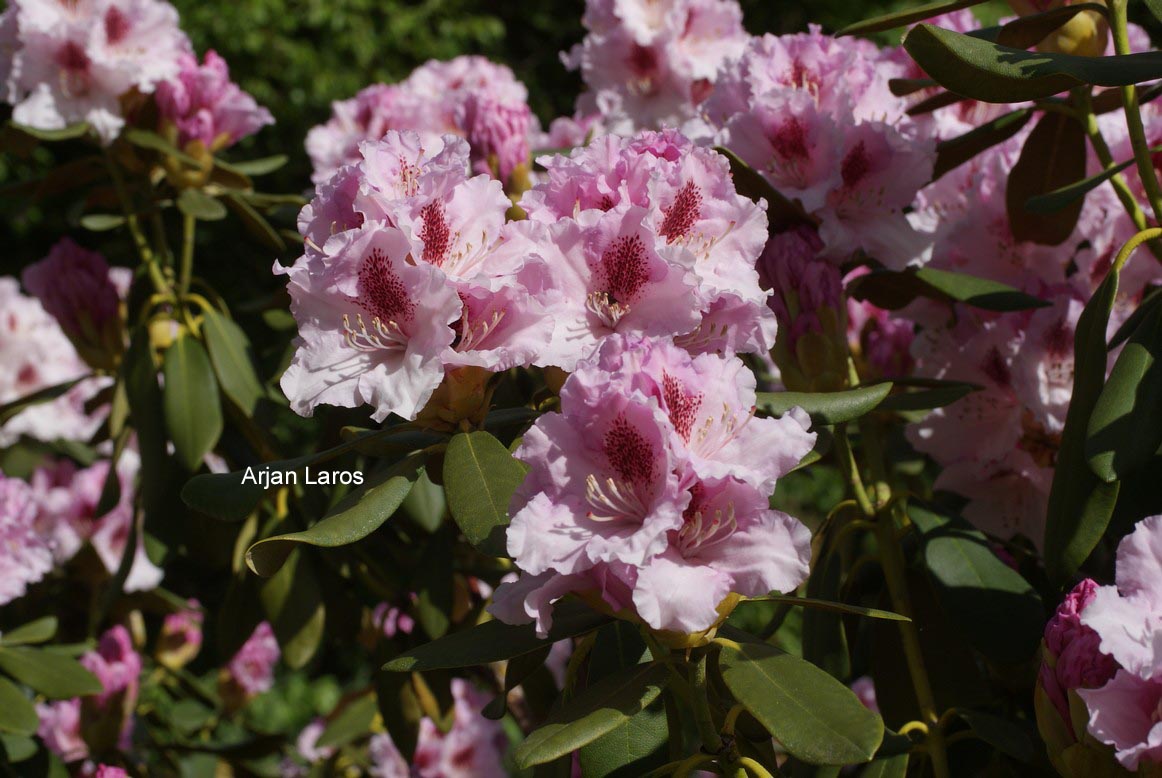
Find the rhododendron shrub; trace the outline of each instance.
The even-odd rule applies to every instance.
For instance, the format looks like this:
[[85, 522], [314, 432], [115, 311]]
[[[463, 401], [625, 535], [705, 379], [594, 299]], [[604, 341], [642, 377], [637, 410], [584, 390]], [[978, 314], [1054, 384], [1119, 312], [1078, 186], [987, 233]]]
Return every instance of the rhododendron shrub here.
[[[394, 778], [653, 775], [1101, 776], [1162, 774], [1162, 412], [1162, 188], [1157, 173], [1159, 58], [1121, 0], [1096, 4], [1012, 1], [1013, 15], [983, 30], [969, 2], [936, 3], [831, 31], [752, 35], [735, 0], [588, 0], [581, 39], [560, 60], [585, 82], [571, 116], [536, 117], [519, 67], [468, 54], [422, 64], [397, 83], [375, 83], [334, 104], [303, 141], [314, 172], [297, 195], [264, 192], [260, 178], [287, 158], [246, 159], [247, 138], [275, 121], [214, 50], [195, 52], [166, 0], [13, 0], [0, 15], [0, 96], [11, 109], [2, 148], [60, 162], [44, 180], [4, 191], [69, 216], [67, 234], [12, 242], [13, 271], [0, 284], [0, 772], [17, 775], [368, 775]], [[252, 262], [226, 267], [212, 240], [239, 243]], [[883, 47], [862, 36], [900, 28], [903, 44]]]

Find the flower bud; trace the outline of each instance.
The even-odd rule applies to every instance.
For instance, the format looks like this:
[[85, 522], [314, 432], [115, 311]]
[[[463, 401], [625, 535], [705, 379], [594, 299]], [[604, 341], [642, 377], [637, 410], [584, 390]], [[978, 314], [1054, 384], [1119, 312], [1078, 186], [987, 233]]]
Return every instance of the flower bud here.
[[219, 677], [219, 692], [228, 709], [236, 710], [258, 695], [270, 690], [274, 680], [274, 665], [282, 654], [270, 623], [264, 621], [259, 624], [222, 671]]
[[90, 750], [97, 754], [124, 746], [131, 728], [131, 719], [136, 706], [142, 662], [133, 645], [129, 630], [117, 624], [101, 637], [96, 650], [81, 657], [80, 663], [97, 677], [103, 688], [102, 692], [92, 697], [84, 697], [81, 702], [80, 731]]
[[430, 429], [450, 431], [458, 428], [462, 420], [474, 426], [481, 424], [487, 414], [492, 393], [490, 383], [493, 373], [484, 368], [473, 366], [462, 366], [448, 369], [441, 383], [416, 419], [416, 425]]
[[[1106, 48], [1109, 31], [1108, 21], [1101, 12], [1086, 10], [1078, 13], [1043, 39], [1036, 47], [1039, 51], [1090, 57], [1098, 57], [1103, 55]], [[1018, 15], [1027, 16], [1077, 4], [1087, 0], [1009, 0], [1009, 4]], [[1094, 0], [1104, 6], [1104, 0]]]
[[759, 260], [758, 269], [764, 286], [773, 290], [769, 303], [780, 325], [772, 356], [781, 373], [783, 384], [791, 391], [834, 391], [847, 385], [847, 364], [848, 354], [845, 311], [839, 270], [833, 265], [816, 257], [823, 245], [815, 231], [807, 226], [798, 228], [772, 236]]
[[158, 662], [173, 669], [181, 668], [197, 656], [203, 641], [202, 628], [204, 616], [200, 609], [200, 603], [196, 600], [192, 599], [188, 601], [189, 609], [169, 614], [165, 617], [156, 648], [156, 657]]
[[38, 298], [46, 311], [56, 319], [83, 359], [93, 367], [109, 369], [116, 365], [124, 346], [120, 297], [116, 286], [110, 276], [110, 268], [102, 254], [84, 249], [67, 237], [56, 243], [45, 258], [25, 269], [22, 278], [25, 287]]
[[510, 178], [519, 166], [524, 166], [524, 188], [528, 188], [528, 167], [530, 152], [528, 141], [529, 131], [532, 124], [532, 113], [525, 102], [504, 102], [485, 92], [471, 92], [458, 111], [457, 122], [463, 128], [471, 149], [470, 157], [474, 173], [491, 174], [509, 188]]

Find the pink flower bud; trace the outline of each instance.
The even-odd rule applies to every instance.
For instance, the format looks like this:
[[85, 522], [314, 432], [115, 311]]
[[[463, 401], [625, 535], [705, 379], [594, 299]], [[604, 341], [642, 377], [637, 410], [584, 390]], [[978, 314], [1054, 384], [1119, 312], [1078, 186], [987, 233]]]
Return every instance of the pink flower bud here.
[[189, 54], [183, 54], [179, 59], [181, 69], [177, 77], [159, 84], [157, 90], [157, 103], [162, 119], [177, 128], [179, 148], [193, 141], [200, 141], [205, 148], [213, 151], [226, 147], [274, 122], [271, 113], [230, 79], [227, 63], [214, 50], [206, 51], [203, 64], [199, 65], [196, 58]]
[[167, 666], [174, 668], [182, 667], [194, 658], [200, 649], [203, 639], [202, 628], [204, 616], [200, 609], [200, 603], [192, 598], [188, 603], [191, 608], [166, 615], [157, 644], [156, 653], [158, 661]]

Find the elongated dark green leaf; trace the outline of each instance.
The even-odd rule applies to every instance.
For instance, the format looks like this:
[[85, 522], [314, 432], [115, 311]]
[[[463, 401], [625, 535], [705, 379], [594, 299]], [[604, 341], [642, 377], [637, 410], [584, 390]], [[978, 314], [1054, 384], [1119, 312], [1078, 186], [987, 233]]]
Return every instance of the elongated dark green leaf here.
[[227, 211], [225, 206], [219, 201], [201, 190], [189, 188], [183, 190], [177, 199], [177, 204], [180, 211], [186, 215], [202, 221], [217, 221], [225, 218]]
[[662, 664], [643, 664], [606, 678], [587, 688], [556, 711], [515, 750], [516, 764], [522, 769], [552, 761], [575, 751], [623, 725], [647, 708], [660, 695], [668, 671]]
[[730, 165], [732, 178], [738, 193], [753, 200], [765, 199], [768, 205], [767, 213], [769, 230], [774, 233], [786, 230], [799, 224], [813, 224], [812, 220], [799, 205], [789, 200], [779, 192], [758, 172], [725, 147], [715, 147], [716, 151], [726, 157]]
[[910, 619], [899, 614], [889, 611], [844, 603], [807, 597], [776, 595], [765, 595], [765, 596], [745, 598], [740, 604], [745, 604], [751, 602], [771, 602], [812, 609], [893, 621], [910, 621]]
[[249, 176], [259, 176], [273, 172], [283, 167], [288, 161], [288, 156], [280, 154], [262, 158], [232, 163], [226, 163], [220, 160], [215, 160], [215, 164], [227, 170]]
[[262, 386], [254, 370], [249, 341], [243, 330], [234, 322], [213, 309], [204, 310], [203, 330], [212, 364], [224, 393], [248, 415], [252, 415], [257, 402], [264, 394]]
[[[835, 611], [812, 608], [804, 611], [802, 615], [802, 658], [838, 679], [848, 678], [851, 672], [851, 663], [846, 631], [840, 614]], [[827, 553], [816, 562], [807, 581], [806, 593], [811, 599], [839, 600], [843, 576], [843, 556], [832, 549], [827, 549]]]
[[22, 691], [5, 678], [0, 675], [0, 732], [6, 732], [24, 735], [32, 735], [36, 733], [39, 722], [35, 707]]
[[202, 344], [190, 335], [182, 333], [165, 353], [164, 362], [165, 386], [163, 400], [166, 425], [175, 448], [176, 457], [189, 472], [198, 471], [205, 455], [214, 448], [222, 431], [223, 423], [217, 384], [209, 358]]
[[951, 381], [939, 386], [935, 386], [914, 391], [898, 392], [887, 397], [879, 406], [879, 410], [904, 411], [912, 411], [927, 410], [948, 406], [982, 387], [968, 383]]
[[886, 757], [876, 758], [860, 774], [861, 778], [906, 778], [909, 757], [907, 753]]
[[665, 709], [661, 700], [656, 700], [641, 712], [629, 718], [626, 722], [579, 749], [579, 758], [582, 774], [588, 778], [638, 778], [661, 766], [666, 760], [666, 744], [670, 736]]
[[552, 647], [547, 641], [543, 646], [532, 652], [513, 657], [506, 664], [503, 690], [483, 709], [482, 714], [487, 718], [494, 720], [500, 720], [507, 714], [507, 700], [509, 693], [539, 669], [543, 667]]
[[1009, 176], [1006, 189], [1006, 205], [1013, 236], [1018, 240], [1028, 240], [1042, 245], [1055, 246], [1067, 240], [1075, 228], [1083, 203], [1078, 199], [1049, 212], [1029, 213], [1024, 206], [1032, 198], [1052, 192], [1084, 177], [1086, 170], [1086, 137], [1080, 121], [1063, 113], [1047, 112], [1038, 122], [1024, 143], [1020, 156]]
[[383, 669], [394, 672], [423, 671], [475, 666], [503, 660], [535, 651], [558, 640], [587, 633], [611, 621], [610, 617], [598, 613], [579, 603], [563, 601], [555, 605], [552, 627], [545, 639], [537, 638], [534, 624], [512, 625], [494, 620], [449, 634], [444, 637], [408, 651], [384, 665]]
[[836, 36], [855, 35], [862, 35], [905, 26], [950, 12], [980, 4], [987, 0], [943, 0], [883, 15], [849, 25], [838, 31]]
[[46, 616], [24, 624], [16, 628], [0, 634], [0, 646], [11, 646], [43, 643], [51, 639], [55, 636], [58, 626], [57, 618], [53, 616]]
[[1156, 287], [1152, 290], [1147, 292], [1136, 309], [1121, 325], [1110, 340], [1108, 346], [1108, 350], [1113, 350], [1128, 340], [1144, 319], [1157, 307], [1162, 305], [1162, 287]]
[[444, 636], [450, 627], [454, 596], [453, 583], [453, 549], [454, 533], [444, 530], [432, 536], [425, 547], [419, 561], [416, 574], [412, 580], [411, 590], [415, 592], [415, 609], [418, 622], [430, 638], [434, 639]]
[[443, 487], [433, 483], [425, 469], [400, 507], [406, 516], [430, 534], [435, 532], [442, 526], [447, 510], [447, 503]]
[[246, 561], [251, 570], [261, 576], [270, 576], [279, 570], [292, 550], [302, 544], [330, 548], [352, 544], [370, 535], [394, 514], [418, 476], [423, 458], [417, 455], [403, 460], [372, 479], [368, 484], [347, 496], [326, 516], [308, 529], [261, 540], [250, 547], [246, 553]]
[[1155, 19], [1162, 21], [1162, 0], [1144, 0], [1145, 4]]
[[1025, 202], [1024, 209], [1027, 213], [1038, 214], [1052, 213], [1085, 197], [1088, 193], [1130, 166], [1135, 164], [1135, 160], [1131, 159], [1107, 169], [1097, 174], [1046, 193], [1032, 197]]
[[137, 147], [160, 152], [168, 156], [175, 157], [183, 162], [196, 168], [202, 167], [200, 161], [184, 153], [162, 136], [154, 132], [141, 128], [127, 128], [120, 136]]
[[939, 85], [934, 81], [927, 78], [893, 78], [888, 81], [889, 90], [896, 96], [906, 96], [922, 90], [936, 87]]
[[1107, 483], [1098, 478], [1088, 464], [1085, 449], [1089, 422], [1103, 386], [1106, 360], [1106, 330], [1117, 291], [1118, 273], [1112, 268], [1082, 311], [1075, 329], [1074, 344], [1075, 366], [1071, 401], [1067, 413], [1048, 503], [1044, 548], [1046, 569], [1052, 579], [1061, 583], [1071, 577], [1085, 560], [1103, 535], [1113, 513], [1120, 482]]
[[919, 297], [959, 302], [987, 310], [1008, 311], [1022, 310], [1049, 305], [1045, 301], [998, 282], [962, 273], [925, 268], [900, 271], [876, 270], [855, 279], [848, 285], [848, 292], [857, 299], [867, 300], [888, 310], [898, 310]]
[[1140, 469], [1151, 460], [1162, 445], [1162, 305], [1155, 305], [1152, 310], [1139, 324], [1119, 355], [1110, 375], [1095, 404], [1088, 424], [1085, 451], [1091, 470], [1104, 481], [1112, 482]]
[[326, 621], [325, 603], [309, 559], [301, 549], [295, 549], [288, 556], [281, 568], [261, 584], [260, 601], [281, 648], [283, 661], [292, 669], [301, 669], [315, 656], [323, 638]]
[[282, 237], [258, 211], [238, 193], [227, 193], [224, 197], [224, 201], [242, 221], [247, 231], [259, 241], [275, 251], [282, 251], [286, 249], [286, 242]]
[[494, 437], [483, 430], [455, 435], [448, 445], [444, 462], [443, 479], [448, 505], [453, 518], [471, 543], [485, 553], [497, 556], [505, 556], [505, 529], [509, 521], [508, 506], [513, 493], [525, 478], [526, 468]]
[[921, 116], [952, 105], [965, 100], [966, 98], [951, 92], [943, 90], [933, 95], [908, 108], [906, 112], [908, 116]]
[[833, 392], [806, 393], [798, 392], [757, 393], [756, 407], [770, 414], [781, 416], [797, 406], [807, 412], [815, 424], [829, 425], [854, 420], [874, 410], [892, 390], [892, 383], [886, 382], [855, 389]]
[[1043, 608], [1039, 595], [1027, 581], [998, 557], [985, 536], [961, 518], [942, 515], [917, 503], [908, 507], [909, 517], [922, 534], [924, 561], [949, 619], [972, 645], [992, 661], [1013, 664], [1026, 660], [1036, 652], [1041, 637]]
[[63, 395], [85, 378], [83, 377], [74, 380], [42, 389], [25, 396], [0, 405], [0, 425], [4, 424], [24, 410], [35, 405], [51, 401]]
[[366, 735], [370, 731], [372, 723], [378, 710], [376, 695], [370, 691], [348, 701], [329, 721], [319, 736], [317, 746], [321, 748], [338, 748]]
[[[0, 731], [0, 746], [10, 763], [15, 764], [31, 759], [38, 752], [38, 746], [35, 740], [22, 734], [5, 734]], [[0, 757], [0, 764], [2, 764], [2, 757]], [[0, 725], [0, 730], [4, 729]]]
[[58, 129], [41, 129], [19, 124], [15, 122], [9, 122], [12, 127], [25, 134], [43, 141], [62, 141], [82, 137], [88, 133], [90, 126], [84, 122], [74, 124]]
[[1022, 108], [1003, 115], [979, 126], [960, 136], [937, 143], [937, 156], [933, 172], [933, 180], [937, 179], [986, 150], [1007, 140], [1020, 131], [1033, 115], [1032, 109]]
[[922, 23], [908, 32], [903, 45], [924, 71], [950, 91], [986, 102], [1001, 103], [1022, 102], [1051, 96], [1080, 85], [1119, 86], [1153, 80], [1162, 76], [1162, 53], [1154, 52], [1108, 57], [1088, 57], [1051, 53], [1031, 52], [1003, 46], [985, 40]]
[[1093, 11], [1108, 17], [1109, 10], [1104, 6], [1096, 3], [1078, 3], [1020, 17], [1003, 25], [998, 32], [995, 42], [1000, 45], [1020, 49], [1026, 49], [1039, 43], [1056, 30], [1070, 21], [1076, 14], [1087, 11]]
[[125, 217], [118, 214], [96, 213], [83, 215], [80, 219], [80, 225], [86, 229], [95, 232], [103, 232], [119, 228], [125, 224]]
[[810, 663], [765, 644], [745, 643], [736, 647], [724, 646], [719, 659], [723, 677], [732, 694], [791, 754], [810, 764], [842, 765], [866, 762], [873, 758], [884, 736], [883, 723], [879, 716], [866, 708], [849, 688]]
[[100, 693], [103, 687], [96, 677], [70, 656], [44, 649], [0, 646], [0, 668], [16, 680], [31, 687], [51, 699], [61, 699]]
[[999, 751], [1023, 763], [1032, 763], [1036, 757], [1039, 745], [1030, 732], [1023, 727], [1001, 716], [979, 711], [961, 710], [958, 715], [969, 724], [977, 737], [993, 746]]

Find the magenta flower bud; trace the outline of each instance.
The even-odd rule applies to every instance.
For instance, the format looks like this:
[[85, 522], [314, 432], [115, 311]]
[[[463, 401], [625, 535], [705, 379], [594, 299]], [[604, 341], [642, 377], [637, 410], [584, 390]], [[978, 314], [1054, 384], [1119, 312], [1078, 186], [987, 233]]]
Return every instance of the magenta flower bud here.
[[801, 226], [771, 237], [759, 259], [758, 267], [761, 283], [773, 290], [768, 302], [778, 320], [779, 328], [773, 357], [780, 370], [784, 385], [791, 390], [818, 391], [834, 390], [843, 387], [847, 380], [846, 312], [843, 301], [841, 277], [837, 266], [816, 257], [824, 245], [813, 228]]
[[275, 664], [281, 655], [279, 646], [270, 623], [264, 621], [257, 626], [252, 634], [226, 666], [230, 681], [239, 689], [246, 698], [254, 697], [269, 690], [273, 684]]
[[133, 716], [138, 696], [142, 661], [135, 649], [129, 631], [118, 624], [102, 635], [96, 649], [81, 656], [80, 663], [98, 678], [104, 690], [95, 696], [82, 698], [80, 714], [80, 731], [85, 741], [93, 752], [100, 753], [115, 747], [125, 750], [131, 734]]
[[180, 611], [166, 615], [157, 644], [156, 655], [159, 662], [171, 668], [180, 668], [197, 656], [203, 641], [202, 626], [205, 618], [196, 599], [188, 600], [189, 609]]
[[55, 318], [86, 362], [95, 367], [111, 367], [123, 348], [119, 292], [110, 275], [110, 267], [100, 253], [86, 250], [68, 238], [63, 238], [53, 246], [45, 258], [25, 269], [22, 276], [23, 284], [41, 303], [47, 312]]
[[157, 103], [162, 120], [177, 128], [179, 148], [198, 140], [207, 150], [214, 151], [229, 146], [275, 122], [270, 112], [230, 79], [227, 63], [214, 50], [206, 51], [203, 63], [199, 65], [196, 58], [188, 53], [179, 57], [180, 71], [177, 77], [161, 83], [157, 88]]
[[503, 102], [487, 92], [471, 92], [466, 98], [459, 112], [458, 120], [471, 147], [470, 157], [473, 171], [477, 173], [492, 174], [508, 186], [513, 171], [519, 166], [528, 164], [530, 153], [528, 138], [533, 116], [526, 102], [521, 101]]

